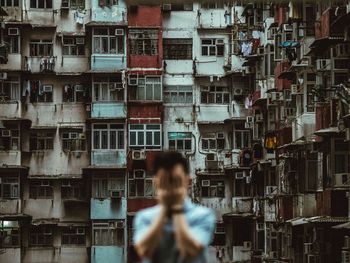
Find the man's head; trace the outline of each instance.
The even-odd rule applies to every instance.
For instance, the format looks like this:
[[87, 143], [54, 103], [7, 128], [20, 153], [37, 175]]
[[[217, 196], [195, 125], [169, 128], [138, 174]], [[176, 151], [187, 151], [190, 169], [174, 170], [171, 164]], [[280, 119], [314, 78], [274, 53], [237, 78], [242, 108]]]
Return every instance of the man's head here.
[[162, 189], [169, 189], [183, 187], [187, 189], [189, 181], [189, 168], [187, 160], [181, 153], [173, 151], [169, 151], [160, 154], [155, 158], [154, 165], [155, 179], [155, 183], [157, 190]]

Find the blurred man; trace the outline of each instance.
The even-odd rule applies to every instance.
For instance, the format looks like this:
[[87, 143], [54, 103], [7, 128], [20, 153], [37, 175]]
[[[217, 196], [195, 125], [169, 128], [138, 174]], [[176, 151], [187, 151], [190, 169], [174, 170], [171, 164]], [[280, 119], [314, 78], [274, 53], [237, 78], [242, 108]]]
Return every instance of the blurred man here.
[[179, 152], [166, 152], [157, 157], [154, 164], [156, 193], [158, 201], [158, 205], [141, 211], [137, 213], [134, 221], [134, 242], [136, 251], [145, 263], [208, 263], [206, 256], [207, 248], [212, 239], [215, 226], [215, 215], [212, 210], [194, 204], [189, 200], [187, 192], [190, 180], [187, 160]]

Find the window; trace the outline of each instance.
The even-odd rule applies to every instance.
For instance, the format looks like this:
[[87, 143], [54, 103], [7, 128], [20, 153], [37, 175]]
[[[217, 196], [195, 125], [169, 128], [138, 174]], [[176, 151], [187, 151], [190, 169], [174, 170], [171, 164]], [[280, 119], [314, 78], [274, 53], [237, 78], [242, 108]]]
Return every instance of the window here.
[[1, 0], [0, 2], [0, 6], [3, 7], [18, 7], [19, 5], [19, 0]]
[[192, 86], [167, 86], [165, 87], [164, 88], [164, 102], [167, 103], [185, 103], [192, 104], [193, 102], [193, 95]]
[[224, 56], [224, 40], [222, 39], [202, 39], [201, 42], [202, 56]]
[[131, 124], [129, 128], [130, 137], [129, 138], [129, 142], [130, 148], [135, 149], [161, 149], [161, 125], [157, 124]]
[[169, 150], [182, 150], [191, 151], [192, 149], [192, 134], [189, 132], [168, 132], [168, 138]]
[[46, 132], [39, 132], [31, 133], [30, 136], [30, 149], [31, 151], [44, 150], [51, 150], [53, 149], [54, 133], [55, 132], [48, 132], [44, 131]]
[[86, 95], [87, 92], [85, 86], [81, 84], [65, 84], [63, 87], [63, 102], [84, 102], [87, 94]]
[[84, 37], [68, 37], [64, 36], [63, 39], [63, 55], [70, 56], [80, 56], [85, 54], [85, 44], [84, 46], [85, 41]]
[[246, 183], [246, 176], [244, 172], [243, 174], [245, 175], [241, 177], [235, 176], [239, 173], [243, 173], [241, 172], [237, 172], [236, 174], [235, 172], [234, 187], [234, 196], [241, 197], [249, 197], [250, 195], [250, 190], [249, 192], [250, 186], [250, 185]]
[[0, 179], [0, 198], [7, 199], [16, 199], [20, 197], [20, 187], [19, 178], [17, 177], [3, 177], [1, 178]]
[[53, 102], [53, 85], [42, 85], [38, 86], [32, 86], [30, 94], [30, 101], [31, 103], [42, 102]]
[[52, 0], [30, 0], [30, 8], [40, 8], [44, 9], [45, 8], [49, 9], [52, 8]]
[[192, 11], [193, 9], [193, 5], [192, 3], [186, 4], [180, 4], [172, 3], [171, 6], [171, 11]]
[[234, 149], [240, 149], [249, 148], [250, 146], [250, 132], [247, 130], [235, 130], [234, 133]]
[[5, 221], [1, 220], [0, 223], [0, 238], [1, 236], [0, 242], [0, 246], [1, 248], [18, 247], [20, 246], [20, 233], [18, 221]]
[[350, 171], [350, 158], [349, 147], [350, 147], [349, 143], [342, 140], [334, 140], [334, 174], [345, 173], [349, 173]]
[[53, 54], [53, 45], [52, 40], [32, 40], [34, 39], [30, 40], [30, 56], [41, 56], [39, 57], [46, 56], [52, 56]]
[[142, 77], [137, 79], [137, 85], [130, 90], [130, 100], [136, 100], [145, 101], [143, 100], [152, 101], [160, 101], [162, 98], [162, 86], [161, 77], [152, 77], [148, 76], [146, 77]]
[[110, 6], [114, 5], [118, 5], [118, 0], [99, 0], [98, 2], [100, 7]]
[[86, 239], [85, 232], [85, 228], [83, 227], [63, 227], [61, 231], [61, 241], [62, 245], [85, 245]]
[[216, 226], [212, 243], [211, 245], [214, 246], [225, 246], [226, 244], [226, 232], [224, 223], [216, 223]]
[[[109, 28], [94, 28], [93, 31], [93, 53], [96, 54], [124, 54], [124, 33], [123, 29]], [[116, 34], [117, 30], [121, 30], [120, 33]]]
[[85, 7], [85, 0], [62, 0], [62, 6], [64, 6], [68, 8], [68, 7], [72, 9], [84, 9]]
[[202, 180], [201, 183], [202, 184], [201, 189], [201, 193], [202, 197], [214, 198], [215, 197], [224, 198], [225, 196], [225, 185], [223, 180]]
[[7, 124], [5, 129], [0, 129], [0, 151], [5, 150], [20, 150], [20, 133], [19, 124]]
[[19, 54], [20, 52], [20, 41], [19, 28], [7, 28], [7, 30], [16, 31], [18, 31], [12, 35], [6, 35], [4, 36], [5, 42], [7, 42], [9, 44], [9, 48], [8, 49], [9, 53], [15, 54]]
[[122, 124], [93, 124], [93, 136], [92, 140], [93, 150], [101, 149], [112, 150], [117, 150], [124, 149], [124, 125]]
[[171, 60], [192, 60], [192, 39], [163, 39], [163, 45], [164, 59]]
[[85, 195], [85, 187], [84, 183], [80, 180], [72, 180], [66, 179], [61, 181], [61, 195], [62, 199], [73, 199], [80, 200], [84, 199]]
[[3, 85], [1, 86], [0, 87], [0, 100], [2, 101], [6, 101], [19, 100], [20, 98], [20, 84], [19, 77], [15, 76], [8, 76], [6, 80], [3, 81]]
[[154, 196], [153, 179], [153, 178], [148, 176], [144, 170], [134, 170], [129, 172], [129, 197], [150, 197]]
[[29, 241], [31, 246], [52, 246], [53, 244], [53, 227], [51, 226], [32, 226], [30, 229], [29, 237]]
[[30, 198], [35, 199], [52, 199], [53, 197], [53, 185], [52, 181], [46, 180], [31, 180], [29, 186], [29, 194]]
[[108, 221], [106, 222], [93, 222], [92, 224], [93, 238], [93, 245], [98, 246], [123, 246], [124, 244], [124, 221]]
[[124, 101], [124, 90], [121, 75], [115, 75], [117, 76], [103, 77], [94, 77], [93, 82], [93, 87], [92, 96], [93, 101]]
[[62, 147], [63, 151], [85, 151], [85, 134], [80, 131], [66, 131], [62, 133]]
[[212, 104], [228, 104], [230, 101], [230, 95], [227, 87], [211, 86], [201, 86], [201, 103]]
[[157, 55], [158, 53], [158, 30], [146, 29], [142, 30], [136, 29], [130, 29], [129, 33], [130, 53], [132, 55]]
[[[114, 174], [99, 176], [95, 176], [92, 181], [92, 197], [95, 198], [109, 198], [111, 195], [111, 191], [119, 191], [121, 192], [121, 196], [125, 196], [125, 182], [123, 178], [124, 177], [117, 178], [115, 173], [112, 173]], [[119, 175], [123, 175], [125, 174], [121, 174]]]
[[224, 4], [223, 3], [207, 2], [208, 3], [203, 3], [201, 4], [201, 8], [206, 9], [220, 9], [224, 8]]
[[202, 149], [205, 150], [209, 151], [210, 150], [221, 150], [225, 148], [225, 137], [223, 133], [203, 133], [201, 141]]

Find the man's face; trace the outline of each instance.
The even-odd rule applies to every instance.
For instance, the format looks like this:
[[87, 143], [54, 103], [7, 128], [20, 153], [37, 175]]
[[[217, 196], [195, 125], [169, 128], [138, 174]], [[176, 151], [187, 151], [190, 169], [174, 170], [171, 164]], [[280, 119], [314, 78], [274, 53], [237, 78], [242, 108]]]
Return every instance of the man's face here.
[[164, 169], [161, 169], [157, 172], [155, 181], [157, 190], [158, 189], [164, 189], [164, 190], [168, 189], [181, 188], [185, 188], [187, 189], [189, 181], [188, 176], [185, 172], [183, 166], [179, 164], [175, 166], [174, 166], [172, 170], [168, 171]]

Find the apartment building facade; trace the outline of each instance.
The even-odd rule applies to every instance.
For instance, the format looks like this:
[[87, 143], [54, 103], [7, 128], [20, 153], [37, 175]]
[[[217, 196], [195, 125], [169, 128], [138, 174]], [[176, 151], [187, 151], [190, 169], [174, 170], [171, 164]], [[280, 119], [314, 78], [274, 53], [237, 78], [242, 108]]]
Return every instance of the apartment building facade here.
[[137, 211], [156, 204], [153, 183], [152, 163], [157, 153], [166, 150], [178, 150], [189, 160], [192, 179], [189, 193], [193, 201], [213, 209], [217, 217], [214, 239], [209, 249], [209, 262], [350, 262], [349, 214], [350, 160], [349, 82], [350, 78], [350, 2], [322, 3], [288, 1], [281, 3], [236, 1], [199, 3], [195, 2], [142, 4], [133, 1], [111, 0], [21, 0], [2, 0], [0, 13], [0, 262], [30, 263], [49, 262], [140, 262], [132, 246], [132, 221]]

